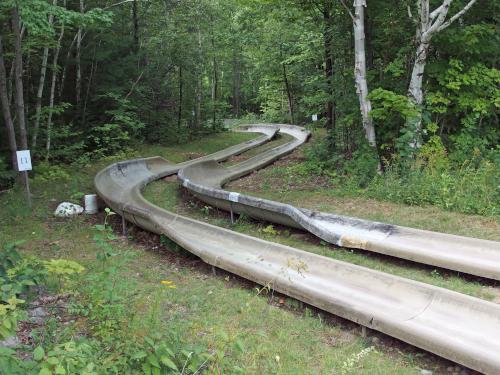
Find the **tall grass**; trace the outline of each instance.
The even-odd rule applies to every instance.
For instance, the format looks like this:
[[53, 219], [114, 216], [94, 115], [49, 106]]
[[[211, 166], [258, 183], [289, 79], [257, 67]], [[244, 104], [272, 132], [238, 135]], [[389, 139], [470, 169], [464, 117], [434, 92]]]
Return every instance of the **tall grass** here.
[[[442, 168], [435, 168], [428, 165], [422, 165], [416, 162], [410, 164], [394, 163], [388, 167], [385, 173], [374, 177], [361, 192], [366, 197], [397, 202], [412, 205], [434, 205], [449, 210], [472, 214], [478, 214], [488, 216], [500, 216], [500, 204], [499, 167], [490, 161], [484, 160], [477, 165], [471, 162], [465, 162], [458, 167], [450, 166]], [[347, 184], [343, 186], [343, 190], [353, 185], [354, 181], [347, 180]]]

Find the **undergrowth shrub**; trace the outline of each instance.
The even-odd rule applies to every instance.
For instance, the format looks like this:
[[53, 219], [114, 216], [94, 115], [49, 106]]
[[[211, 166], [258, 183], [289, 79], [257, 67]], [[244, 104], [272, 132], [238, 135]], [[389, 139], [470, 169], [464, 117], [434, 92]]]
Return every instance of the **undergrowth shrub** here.
[[434, 123], [428, 123], [425, 130], [427, 141], [418, 151], [412, 160], [395, 153], [390, 160], [384, 160], [385, 168], [382, 174], [377, 173], [378, 157], [369, 145], [361, 145], [349, 155], [340, 155], [330, 143], [328, 137], [304, 150], [305, 162], [290, 167], [303, 178], [321, 175], [329, 177], [337, 194], [351, 196], [359, 195], [371, 198], [413, 205], [434, 205], [447, 210], [490, 216], [500, 216], [500, 168], [500, 148], [487, 150], [483, 148], [475, 148], [469, 152], [465, 161], [463, 150], [456, 151], [460, 154], [449, 153], [442, 141], [441, 137], [437, 135], [438, 125]]
[[181, 332], [165, 329], [160, 318], [161, 301], [168, 299], [168, 293], [175, 293], [176, 286], [171, 281], [163, 280], [158, 285], [158, 292], [154, 298], [145, 297], [134, 279], [129, 277], [128, 263], [132, 260], [132, 253], [115, 248], [113, 241], [117, 239], [109, 225], [109, 219], [114, 213], [106, 208], [106, 218], [104, 224], [95, 226], [94, 241], [98, 248], [96, 262], [89, 265], [87, 271], [77, 262], [61, 259], [42, 260], [23, 256], [16, 250], [20, 243], [8, 244], [0, 254], [0, 339], [14, 335], [18, 321], [26, 319], [27, 314], [22, 308], [28, 304], [22, 299], [33, 285], [43, 284], [54, 292], [71, 296], [66, 311], [72, 317], [73, 325], [58, 326], [56, 319], [48, 318], [41, 333], [33, 332], [35, 344], [32, 353], [33, 360], [26, 361], [18, 359], [18, 353], [14, 350], [0, 348], [0, 375], [31, 374], [45, 375], [66, 374], [98, 375], [117, 374], [142, 374], [146, 375], [167, 374], [202, 374], [213, 362], [213, 355], [208, 353], [204, 346], [188, 345], [181, 340]]
[[55, 181], [66, 182], [71, 180], [70, 174], [59, 165], [52, 165], [47, 162], [41, 162], [36, 165], [35, 174], [35, 179], [34, 177], [35, 182], [50, 182]]
[[374, 177], [363, 191], [363, 195], [372, 198], [392, 201], [412, 205], [434, 205], [446, 209], [471, 214], [477, 214], [489, 216], [495, 216], [500, 214], [499, 204], [500, 200], [499, 175], [498, 167], [489, 160], [482, 160], [477, 164], [473, 161], [467, 161], [457, 167], [451, 166], [445, 161], [422, 162], [419, 158], [412, 163], [397, 161], [388, 166], [383, 175]]

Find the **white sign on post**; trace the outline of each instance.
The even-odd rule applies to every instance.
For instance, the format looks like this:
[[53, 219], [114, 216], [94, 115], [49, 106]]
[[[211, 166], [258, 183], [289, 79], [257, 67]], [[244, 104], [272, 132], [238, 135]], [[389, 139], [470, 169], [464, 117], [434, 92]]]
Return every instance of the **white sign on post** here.
[[28, 171], [32, 170], [32, 165], [31, 161], [30, 152], [29, 150], [20, 150], [22, 151], [17, 151], [17, 157], [18, 171], [22, 172], [23, 171]]
[[312, 117], [312, 121], [316, 122], [317, 120], [318, 122], [318, 115], [317, 114], [313, 114]]

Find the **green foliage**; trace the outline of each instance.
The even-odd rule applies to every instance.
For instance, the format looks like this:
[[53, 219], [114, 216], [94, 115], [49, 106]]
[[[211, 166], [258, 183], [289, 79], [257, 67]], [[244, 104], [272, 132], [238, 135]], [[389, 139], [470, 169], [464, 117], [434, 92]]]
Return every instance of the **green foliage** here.
[[17, 264], [21, 260], [21, 256], [16, 249], [25, 242], [21, 240], [16, 242], [5, 245], [3, 250], [0, 254], [0, 276], [6, 276], [7, 270], [11, 268]]
[[198, 347], [191, 350], [187, 350], [181, 346], [177, 340], [171, 340], [169, 344], [163, 341], [154, 340], [146, 336], [142, 345], [130, 348], [128, 353], [133, 368], [141, 369], [144, 375], [167, 374], [193, 374], [203, 372], [204, 369], [208, 367], [211, 356]]
[[[391, 91], [380, 88], [377, 88], [371, 92], [369, 96], [372, 101], [373, 109], [369, 115], [374, 119], [376, 124], [384, 124], [384, 127], [393, 129], [400, 129], [400, 135], [396, 138], [395, 146], [401, 157], [406, 158], [413, 156], [415, 151], [414, 147], [415, 139], [421, 138], [417, 133], [417, 123], [420, 121], [421, 115], [418, 108], [404, 95], [397, 94]], [[390, 131], [394, 134], [394, 130]]]
[[[451, 143], [450, 147], [451, 151], [450, 158], [457, 163], [463, 163], [477, 150], [485, 157], [491, 148], [498, 144], [500, 137], [497, 114], [500, 107], [500, 70], [489, 68], [482, 64], [477, 63], [468, 68], [462, 61], [452, 59], [445, 70], [437, 78], [440, 84], [440, 90], [430, 94], [427, 99], [429, 110], [443, 117], [443, 122], [447, 121], [451, 127], [460, 129], [450, 136]], [[448, 119], [446, 115], [450, 112], [455, 118]], [[457, 124], [456, 119], [460, 119], [460, 124]]]
[[107, 260], [112, 257], [116, 255], [113, 249], [112, 243], [108, 242], [116, 239], [116, 238], [111, 227], [109, 225], [109, 218], [116, 214], [106, 207], [105, 210], [105, 218], [103, 224], [98, 224], [94, 226], [97, 231], [93, 238], [93, 239], [100, 250], [97, 254], [97, 259], [101, 261], [104, 267]]
[[472, 162], [466, 162], [457, 168], [451, 167], [445, 159], [441, 160], [440, 148], [437, 148], [437, 154], [431, 155], [429, 149], [414, 162], [393, 162], [386, 170], [384, 176], [376, 176], [361, 194], [373, 198], [398, 202], [411, 205], [435, 205], [450, 210], [473, 214], [492, 216], [497, 216], [499, 212], [500, 191], [498, 187], [499, 178], [497, 169], [494, 164], [486, 160], [480, 161], [477, 166]]
[[259, 229], [260, 232], [273, 236], [275, 236], [280, 233], [275, 229], [273, 225], [269, 225], [267, 226]]
[[38, 365], [33, 361], [26, 360], [20, 359], [16, 356], [16, 351], [7, 348], [0, 347], [0, 375], [39, 375]]
[[45, 266], [49, 274], [50, 275], [54, 275], [68, 277], [68, 276], [83, 272], [85, 268], [76, 262], [70, 260], [60, 259], [54, 259], [45, 262]]
[[84, 341], [79, 342], [69, 341], [62, 344], [56, 345], [46, 353], [42, 347], [37, 347], [34, 351], [34, 359], [40, 363], [40, 368], [39, 375], [63, 375], [67, 374], [96, 375], [103, 372], [99, 372], [98, 353], [94, 344], [94, 348], [91, 344]]
[[377, 173], [377, 168], [379, 163], [378, 158], [372, 147], [365, 145], [353, 152], [352, 159], [346, 161], [344, 165], [344, 170], [351, 180], [357, 181], [357, 186], [363, 187], [367, 185], [374, 177]]
[[53, 181], [66, 182], [71, 180], [71, 176], [62, 166], [56, 165], [51, 165], [50, 163], [43, 161], [44, 162], [37, 163], [35, 171], [36, 171], [35, 176], [35, 182], [51, 182]]
[[427, 125], [425, 132], [429, 137], [428, 142], [421, 147], [417, 156], [417, 164], [421, 164], [421, 165], [436, 171], [440, 171], [447, 170], [450, 164], [447, 155], [447, 151], [440, 137], [436, 133], [438, 129], [438, 125], [434, 123], [431, 123]]
[[7, 301], [11, 298], [19, 295], [28, 291], [31, 286], [37, 285], [44, 281], [46, 273], [41, 262], [34, 258], [24, 258], [17, 252], [17, 247], [21, 245], [24, 241], [16, 242], [5, 245], [3, 250], [0, 254], [0, 301]]
[[13, 335], [16, 331], [18, 321], [26, 316], [19, 306], [25, 302], [24, 300], [17, 298], [20, 294], [26, 292], [30, 287], [39, 283], [45, 276], [42, 270], [40, 270], [40, 264], [36, 260], [30, 259], [23, 259], [16, 249], [23, 242], [21, 241], [5, 245], [3, 250], [0, 254], [0, 340]]
[[67, 284], [74, 275], [81, 273], [86, 269], [76, 262], [70, 260], [60, 259], [52, 259], [44, 262], [45, 267], [49, 276], [53, 276], [57, 278], [60, 292], [63, 288], [63, 285]]
[[[200, 347], [192, 349], [183, 345], [173, 331], [167, 337], [154, 331], [158, 318], [157, 311], [151, 321], [143, 319], [132, 306], [137, 298], [135, 282], [122, 276], [128, 272], [127, 264], [131, 261], [131, 255], [126, 252], [119, 252], [113, 245], [114, 239], [108, 225], [108, 218], [115, 213], [108, 209], [104, 225], [96, 227], [98, 236], [95, 240], [98, 247], [114, 255], [101, 258], [103, 267], [100, 272], [90, 273], [83, 278], [79, 287], [79, 299], [72, 302], [69, 311], [73, 314], [83, 316], [89, 324], [89, 333], [93, 339], [85, 343], [85, 350], [79, 350], [72, 341], [68, 354], [67, 344], [61, 345], [58, 353], [45, 355], [45, 364], [50, 356], [55, 357], [50, 364], [53, 370], [70, 358], [74, 364], [80, 365], [80, 372], [85, 368], [89, 374], [120, 373], [161, 374], [193, 374], [208, 365], [211, 357]], [[134, 332], [149, 332], [144, 336], [134, 336]], [[82, 360], [74, 360], [75, 351]], [[93, 364], [100, 364], [96, 368]], [[109, 244], [103, 248], [104, 243]]]
[[58, 23], [71, 27], [77, 27], [79, 26], [91, 29], [103, 25], [110, 25], [112, 21], [110, 12], [107, 12], [99, 8], [95, 8], [83, 13], [71, 10], [59, 5], [53, 5], [52, 2], [41, 0], [18, 1], [12, 0], [3, 0], [0, 6], [0, 14], [8, 13], [13, 7], [19, 7], [20, 15], [24, 25], [29, 31], [30, 36], [34, 38], [43, 38], [49, 36], [54, 36], [54, 24], [50, 24], [48, 20], [50, 14], [57, 19]]
[[2, 300], [0, 304], [0, 339], [3, 339], [13, 335], [16, 331], [17, 327], [17, 323], [20, 319], [25, 317], [25, 313], [17, 306], [26, 302], [13, 296], [6, 300]]
[[370, 114], [373, 119], [377, 121], [386, 121], [391, 119], [395, 115], [400, 117], [405, 120], [418, 115], [418, 111], [406, 96], [397, 94], [391, 91], [380, 88], [377, 88], [370, 93], [369, 98], [372, 100], [373, 108]]
[[89, 146], [92, 151], [93, 157], [110, 155], [121, 150], [130, 144], [132, 140], [136, 140], [140, 130], [144, 127], [136, 112], [136, 107], [127, 99], [125, 99], [116, 94], [110, 93], [102, 97], [107, 106], [112, 108], [105, 111], [105, 115], [109, 118], [94, 126], [89, 137]]

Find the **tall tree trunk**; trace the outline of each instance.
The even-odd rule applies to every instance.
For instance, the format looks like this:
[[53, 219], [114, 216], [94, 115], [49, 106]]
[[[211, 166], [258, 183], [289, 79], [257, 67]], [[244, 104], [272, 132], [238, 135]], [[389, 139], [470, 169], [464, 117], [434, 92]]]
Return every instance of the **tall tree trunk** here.
[[422, 87], [423, 79], [429, 47], [429, 42], [423, 42], [418, 45], [415, 62], [413, 66], [411, 77], [408, 90], [408, 95], [412, 102], [420, 107], [423, 103], [423, 91]]
[[285, 63], [282, 63], [283, 77], [284, 82], [288, 100], [289, 115], [290, 119], [290, 124], [294, 124], [294, 115], [293, 98], [287, 74], [286, 67]]
[[414, 148], [419, 148], [421, 145], [422, 112], [424, 98], [423, 89], [423, 80], [427, 57], [429, 49], [429, 42], [421, 42], [417, 49], [416, 56], [412, 71], [410, 82], [408, 88], [408, 100], [417, 108], [417, 115], [407, 119], [406, 127], [411, 129], [415, 134], [413, 141], [409, 145]]
[[202, 42], [201, 31], [199, 27], [197, 32], [198, 40], [198, 64], [197, 68], [196, 87], [196, 97], [195, 120], [195, 128], [199, 128], [201, 125], [201, 115], [202, 93], [202, 78], [203, 72], [202, 63], [203, 65], [202, 56]]
[[78, 32], [77, 32], [74, 37], [67, 51], [65, 62], [64, 66], [62, 70], [61, 79], [59, 84], [58, 97], [60, 98], [62, 95], [64, 89], [66, 74], [68, 66], [68, 62], [70, 58], [73, 46], [74, 46], [78, 37]]
[[[14, 90], [12, 88], [15, 75], [15, 70], [16, 64], [14, 63], [10, 65], [12, 66], [11, 67], [7, 81], [8, 97], [9, 101], [9, 105], [13, 104], [12, 103], [13, 95]], [[25, 29], [24, 25], [21, 29], [21, 42], [25, 33]]]
[[211, 39], [211, 44], [213, 57], [212, 58], [213, 69], [212, 80], [212, 90], [211, 94], [212, 104], [212, 127], [214, 131], [216, 129], [217, 111], [217, 105], [218, 83], [218, 66], [216, 57], [215, 52], [215, 41], [214, 36], [212, 30]]
[[217, 63], [215, 55], [213, 58], [213, 67], [212, 88], [212, 104], [213, 108], [212, 121], [213, 128], [215, 131], [216, 126], [217, 116], [217, 106], [218, 84], [218, 78]]
[[179, 66], [178, 78], [179, 80], [179, 99], [178, 112], [177, 127], [179, 133], [181, 129], [182, 113], [183, 93], [183, 71], [182, 66]]
[[2, 111], [8, 139], [10, 152], [11, 152], [11, 159], [13, 170], [17, 170], [17, 156], [16, 158], [17, 145], [14, 126], [11, 115], [9, 101], [7, 83], [7, 77], [5, 65], [3, 52], [2, 37], [0, 32], [0, 99], [2, 107]]
[[374, 125], [370, 115], [371, 107], [371, 103], [368, 97], [368, 87], [366, 75], [366, 62], [365, 41], [364, 18], [364, 9], [366, 6], [366, 0], [355, 0], [354, 5], [353, 24], [355, 48], [355, 64], [354, 73], [357, 93], [359, 100], [363, 127], [365, 131], [365, 135], [371, 147], [376, 148], [376, 137]]
[[82, 117], [82, 124], [85, 128], [86, 124], [86, 119], [87, 107], [93, 80], [94, 77], [96, 73], [98, 64], [96, 60], [96, 52], [98, 48], [100, 48], [102, 40], [99, 40], [98, 44], [94, 48], [92, 60], [88, 82], [85, 97], [83, 102]]
[[333, 97], [333, 62], [331, 46], [332, 48], [332, 37], [330, 29], [331, 18], [330, 9], [330, 3], [325, 3], [322, 11], [323, 15], [323, 37], [324, 41], [325, 75], [328, 98], [326, 105], [326, 123], [325, 125], [327, 129], [331, 129], [335, 128], [334, 102]]
[[238, 118], [240, 115], [241, 102], [240, 98], [241, 92], [240, 88], [241, 84], [241, 77], [240, 60], [237, 52], [235, 50], [233, 53], [233, 114]]
[[18, 9], [16, 6], [12, 11], [12, 24], [15, 42], [14, 44], [15, 48], [15, 79], [16, 95], [15, 97], [17, 118], [20, 138], [20, 144], [23, 149], [28, 149], [26, 124], [25, 119], [25, 115], [23, 83], [23, 62], [22, 58], [21, 33], [20, 18]]
[[[83, 33], [82, 27], [79, 27], [77, 32], [76, 49], [76, 65], [77, 63], [76, 72], [76, 82], [75, 86], [76, 100], [76, 104], [79, 114], [81, 107], [81, 92], [82, 82], [81, 59], [81, 53], [82, 35], [82, 31]], [[80, 0], [79, 3], [80, 9], [80, 13], [83, 14], [84, 12], [84, 0]]]
[[52, 76], [50, 96], [49, 103], [49, 110], [47, 124], [47, 133], [46, 150], [46, 154], [45, 158], [47, 162], [50, 158], [51, 140], [52, 124], [52, 120], [54, 104], [55, 91], [57, 76], [58, 59], [64, 34], [65, 26], [63, 22], [61, 29], [56, 48], [54, 53], [52, 67]]
[[139, 32], [138, 11], [138, 5], [136, 0], [133, 0], [132, 5], [133, 29], [134, 28], [133, 36], [134, 40], [134, 45], [135, 51], [136, 53], [139, 49]]
[[[41, 67], [40, 76], [37, 93], [35, 108], [35, 118], [32, 136], [32, 148], [35, 149], [37, 145], [37, 140], [39, 129], [41, 112], [42, 102], [44, 87], [46, 76], [49, 48], [48, 46], [44, 47]], [[53, 16], [51, 13], [49, 16], [49, 25], [53, 25]], [[57, 6], [57, 0], [53, 0], [53, 6]]]

